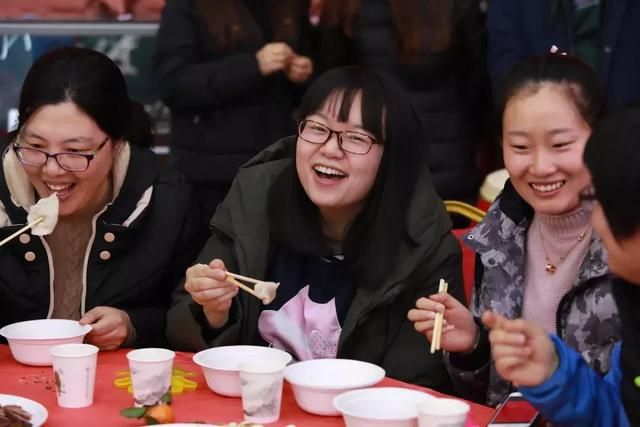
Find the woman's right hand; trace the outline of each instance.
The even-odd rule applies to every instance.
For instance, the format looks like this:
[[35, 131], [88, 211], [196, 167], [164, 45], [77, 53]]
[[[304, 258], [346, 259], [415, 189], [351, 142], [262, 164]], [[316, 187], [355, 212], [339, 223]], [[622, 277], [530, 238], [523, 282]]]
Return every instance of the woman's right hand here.
[[413, 321], [415, 329], [419, 332], [424, 334], [430, 342], [431, 341], [435, 322], [436, 313], [440, 312], [444, 312], [444, 317], [445, 323], [442, 330], [441, 340], [440, 345], [441, 349], [450, 352], [467, 352], [472, 350], [474, 346], [479, 332], [478, 327], [470, 311], [461, 303], [449, 294], [443, 293], [432, 295], [429, 298], [423, 297], [416, 301], [416, 308], [409, 311], [408, 316], [409, 320]]
[[221, 259], [215, 259], [208, 264], [197, 264], [187, 269], [186, 274], [185, 290], [190, 294], [194, 301], [202, 306], [205, 315], [211, 327], [216, 328], [222, 327], [227, 322], [229, 312], [233, 298], [238, 294], [238, 288], [230, 282], [226, 281], [227, 276], [225, 265]]
[[285, 69], [290, 60], [294, 54], [293, 50], [285, 43], [281, 42], [275, 42], [273, 43], [269, 43], [265, 45], [256, 53], [256, 57], [261, 74], [266, 76]]

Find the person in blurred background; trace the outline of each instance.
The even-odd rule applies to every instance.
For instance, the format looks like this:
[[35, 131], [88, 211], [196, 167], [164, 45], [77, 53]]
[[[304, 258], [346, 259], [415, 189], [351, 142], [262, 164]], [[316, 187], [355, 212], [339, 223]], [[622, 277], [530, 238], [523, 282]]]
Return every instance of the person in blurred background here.
[[86, 340], [104, 350], [128, 346], [163, 346], [166, 314], [171, 294], [207, 237], [206, 224], [186, 180], [172, 170], [161, 171], [158, 159], [149, 147], [153, 141], [149, 119], [141, 105], [130, 101], [124, 79], [116, 64], [99, 52], [81, 48], [60, 48], [47, 53], [35, 62], [26, 77], [20, 96], [18, 126], [3, 154], [0, 177], [0, 238], [5, 238], [25, 226], [29, 209], [41, 198], [56, 194], [59, 200], [58, 223], [50, 235], [39, 237], [26, 232], [5, 244], [0, 251], [0, 326], [20, 321], [45, 318], [73, 319], [93, 327]]
[[[301, 104], [298, 137], [287, 138], [271, 146], [240, 170], [228, 195], [211, 221], [213, 234], [198, 258], [198, 264], [188, 269], [184, 289], [177, 290], [168, 318], [168, 337], [175, 348], [193, 351], [212, 346], [240, 344], [269, 345], [288, 351], [297, 360], [340, 357], [372, 362], [384, 368], [388, 376], [449, 392], [452, 386], [440, 354], [433, 354], [405, 316], [417, 297], [437, 291], [440, 279], [448, 280], [450, 295], [464, 301], [459, 244], [450, 231], [452, 227], [444, 206], [435, 193], [424, 158], [419, 118], [402, 92], [391, 82], [374, 71], [357, 67], [343, 67], [326, 72], [311, 85]], [[265, 305], [227, 280], [226, 270], [280, 283], [275, 300]]]
[[483, 319], [492, 330], [490, 336], [496, 366], [501, 376], [519, 385], [524, 396], [540, 409], [545, 418], [555, 425], [621, 426], [640, 426], [640, 349], [637, 338], [640, 321], [640, 217], [636, 209], [640, 204], [640, 170], [637, 166], [640, 162], [640, 108], [636, 107], [614, 113], [596, 127], [585, 149], [585, 161], [591, 174], [598, 204], [593, 212], [591, 220], [594, 228], [601, 236], [608, 253], [608, 263], [612, 271], [619, 277], [614, 284], [613, 291], [622, 321], [622, 342], [613, 350], [611, 371], [603, 381], [586, 363], [584, 359], [557, 337], [548, 334], [535, 323], [521, 320], [507, 320], [495, 314], [484, 314]]
[[488, 55], [488, 68], [496, 90], [500, 87], [500, 81], [517, 62], [531, 55], [548, 52], [552, 45], [556, 45], [560, 51], [575, 55], [589, 65], [597, 72], [606, 95], [608, 107], [612, 109], [620, 108], [640, 99], [640, 57], [636, 43], [640, 38], [640, 2], [632, 0], [551, 0], [541, 1], [519, 0], [490, 0], [487, 25], [489, 34]]
[[388, 74], [404, 88], [416, 108], [424, 128], [423, 143], [429, 146], [428, 164], [439, 196], [444, 199], [453, 199], [475, 204], [478, 196], [479, 178], [476, 166], [476, 148], [483, 124], [486, 120], [489, 83], [485, 71], [485, 32], [477, 0], [414, 0], [404, 1], [372, 0], [323, 0], [318, 43], [317, 64], [320, 69], [346, 64], [366, 66]]
[[485, 310], [492, 310], [508, 318], [522, 318], [537, 322], [549, 333], [555, 333], [581, 354], [601, 375], [609, 370], [613, 344], [620, 339], [620, 322], [611, 290], [612, 282], [600, 236], [590, 226], [592, 203], [581, 201], [581, 194], [590, 184], [590, 177], [582, 158], [585, 145], [604, 108], [596, 75], [588, 66], [575, 58], [557, 53], [529, 58], [516, 65], [505, 80], [504, 97], [501, 104], [503, 156], [510, 179], [484, 219], [464, 239], [464, 243], [477, 252], [475, 280], [470, 310], [445, 294], [419, 299], [410, 316], [418, 330], [431, 337], [435, 314], [444, 310], [444, 316], [451, 328], [443, 333], [441, 346], [447, 353], [448, 366], [459, 392], [468, 398], [494, 405], [500, 403], [509, 393], [511, 386], [498, 376], [492, 363], [487, 333], [479, 318]]
[[164, 100], [172, 114], [170, 144], [172, 164], [190, 179], [206, 212], [210, 216], [225, 195], [240, 165], [274, 141], [294, 132], [292, 112], [297, 102], [297, 86], [309, 80], [314, 66], [306, 53], [309, 34], [308, 2], [295, 0], [168, 0], [162, 15], [153, 66]]

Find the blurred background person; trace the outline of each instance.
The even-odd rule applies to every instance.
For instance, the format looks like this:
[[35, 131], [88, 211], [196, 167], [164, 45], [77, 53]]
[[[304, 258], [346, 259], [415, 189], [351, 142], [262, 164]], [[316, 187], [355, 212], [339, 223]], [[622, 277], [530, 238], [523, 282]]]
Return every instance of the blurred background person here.
[[311, 60], [304, 54], [308, 31], [308, 2], [295, 0], [168, 0], [162, 15], [153, 67], [165, 101], [172, 113], [170, 146], [172, 163], [191, 180], [206, 212], [210, 216], [225, 195], [240, 165], [274, 141], [295, 131], [292, 114], [297, 98], [296, 88], [311, 76], [313, 68]]
[[488, 57], [488, 67], [495, 88], [499, 88], [499, 82], [514, 64], [530, 55], [548, 52], [552, 45], [556, 45], [560, 51], [575, 55], [593, 68], [598, 74], [610, 108], [618, 108], [640, 99], [640, 56], [637, 45], [640, 35], [640, 2], [632, 0], [549, 0], [541, 1], [519, 0], [490, 0], [487, 25], [489, 34]]
[[323, 69], [342, 64], [355, 64], [373, 68], [395, 78], [409, 95], [420, 117], [424, 130], [423, 142], [430, 145], [427, 158], [437, 192], [441, 198], [460, 200], [475, 204], [477, 198], [479, 179], [475, 158], [480, 126], [485, 120], [488, 109], [484, 105], [488, 84], [485, 73], [485, 31], [478, 3], [474, 0], [412, 0], [398, 1], [376, 0], [323, 0], [318, 42], [317, 65]]

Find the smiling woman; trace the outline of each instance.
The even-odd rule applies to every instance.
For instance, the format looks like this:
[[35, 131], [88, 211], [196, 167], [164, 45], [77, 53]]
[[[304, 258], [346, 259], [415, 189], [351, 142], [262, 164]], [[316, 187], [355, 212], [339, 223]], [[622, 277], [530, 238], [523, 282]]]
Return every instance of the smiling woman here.
[[[328, 72], [317, 79], [306, 93], [299, 110], [298, 136], [284, 139], [266, 149], [241, 169], [229, 193], [212, 220], [213, 233], [195, 265], [188, 269], [184, 289], [176, 293], [168, 318], [168, 337], [177, 348], [195, 350], [210, 346], [245, 344], [269, 345], [288, 351], [298, 360], [341, 357], [371, 362], [382, 366], [389, 376], [448, 392], [451, 385], [440, 355], [432, 355], [405, 315], [417, 297], [435, 292], [441, 277], [449, 282], [451, 294], [463, 300], [460, 252], [445, 207], [435, 193], [426, 164], [425, 148], [417, 115], [401, 91], [380, 74], [357, 67], [343, 67]], [[266, 306], [228, 281], [226, 270], [280, 283], [276, 298]]]
[[11, 234], [26, 222], [29, 209], [40, 199], [55, 193], [59, 201], [58, 223], [51, 234], [40, 239], [25, 232], [0, 253], [0, 326], [13, 322], [47, 317], [73, 319], [93, 326], [87, 340], [103, 349], [140, 345], [160, 345], [164, 343], [164, 322], [170, 294], [206, 237], [206, 228], [181, 177], [169, 170], [161, 171], [157, 159], [148, 146], [152, 140], [148, 118], [141, 107], [129, 99], [124, 80], [116, 64], [100, 53], [86, 49], [65, 48], [50, 52], [36, 61], [26, 77], [21, 94], [18, 127], [4, 153], [0, 178], [0, 236]]
[[608, 371], [613, 343], [619, 339], [620, 323], [611, 292], [612, 278], [606, 264], [601, 240], [590, 225], [592, 203], [582, 201], [581, 193], [590, 189], [590, 176], [582, 158], [586, 143], [602, 112], [602, 104], [597, 78], [589, 67], [572, 57], [559, 54], [550, 54], [528, 59], [517, 65], [506, 78], [501, 108], [502, 144], [505, 165], [510, 176], [503, 192], [491, 207], [485, 219], [465, 237], [465, 243], [477, 253], [476, 277], [470, 310], [443, 296], [419, 300], [412, 314], [416, 327], [430, 337], [434, 313], [446, 306], [445, 317], [452, 328], [442, 336], [442, 347], [449, 352], [448, 365], [459, 388], [467, 397], [494, 405], [505, 399], [512, 387], [499, 377], [492, 365], [487, 332], [478, 319], [485, 310], [492, 310], [511, 319], [520, 317], [540, 324], [547, 333], [557, 334], [579, 352], [600, 374]]

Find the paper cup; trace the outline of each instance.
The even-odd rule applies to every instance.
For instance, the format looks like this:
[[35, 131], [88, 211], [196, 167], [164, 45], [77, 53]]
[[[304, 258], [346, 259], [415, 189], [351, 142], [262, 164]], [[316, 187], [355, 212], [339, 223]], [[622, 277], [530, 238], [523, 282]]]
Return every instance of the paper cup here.
[[87, 344], [63, 344], [51, 348], [50, 353], [52, 358], [58, 405], [67, 408], [80, 408], [88, 406], [93, 403], [98, 347]]
[[241, 363], [239, 366], [239, 374], [241, 381], [241, 394], [244, 420], [249, 423], [266, 424], [278, 421], [280, 414], [285, 364], [281, 361], [273, 359], [263, 359]]
[[159, 348], [145, 348], [131, 351], [127, 355], [130, 369], [132, 384], [134, 403], [135, 406], [142, 406], [153, 405], [160, 401], [163, 396], [169, 391], [171, 383], [173, 363], [176, 354], [170, 350]]
[[470, 408], [468, 404], [462, 401], [454, 399], [439, 398], [427, 400], [418, 405], [418, 427], [462, 427], [465, 425]]

